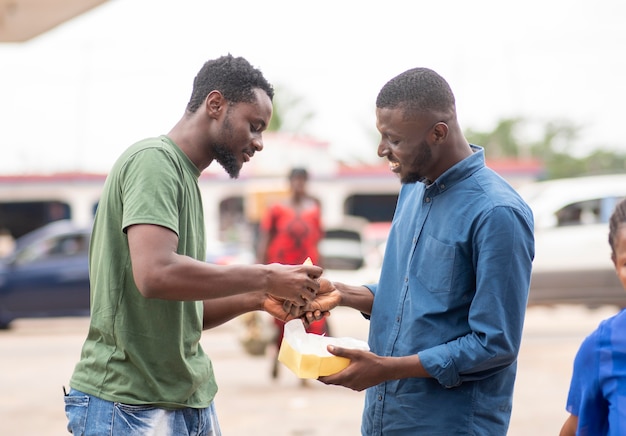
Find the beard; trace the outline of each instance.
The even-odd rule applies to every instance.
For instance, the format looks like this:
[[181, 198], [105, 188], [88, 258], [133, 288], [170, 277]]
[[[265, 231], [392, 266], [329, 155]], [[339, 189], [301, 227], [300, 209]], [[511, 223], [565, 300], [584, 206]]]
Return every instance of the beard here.
[[426, 142], [422, 142], [418, 147], [419, 147], [418, 153], [416, 157], [413, 161], [412, 168], [418, 168], [418, 171], [411, 171], [401, 177], [401, 184], [410, 184], [420, 182], [427, 184], [433, 183], [425, 177], [425, 176], [421, 174], [419, 168], [423, 168], [431, 163], [432, 159], [432, 154], [431, 150]]
[[214, 143], [212, 147], [213, 152], [215, 160], [221, 165], [230, 177], [230, 178], [234, 179], [238, 178], [241, 169], [235, 155], [225, 144], [221, 143]]
[[231, 147], [227, 146], [223, 138], [233, 138], [233, 130], [231, 122], [230, 123], [229, 113], [227, 112], [220, 137], [222, 139], [218, 142], [213, 143], [212, 150], [215, 160], [220, 164], [231, 178], [234, 179], [238, 178], [241, 168], [241, 167]]

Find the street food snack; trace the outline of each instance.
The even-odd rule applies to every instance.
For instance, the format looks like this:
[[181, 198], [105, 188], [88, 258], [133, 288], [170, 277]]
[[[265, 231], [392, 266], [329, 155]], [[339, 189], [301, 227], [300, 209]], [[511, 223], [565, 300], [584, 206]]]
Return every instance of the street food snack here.
[[347, 358], [332, 355], [327, 349], [328, 344], [344, 348], [369, 350], [368, 344], [363, 341], [347, 337], [336, 338], [307, 333], [301, 320], [295, 319], [285, 323], [283, 340], [279, 351], [278, 360], [286, 366], [300, 378], [307, 379], [316, 379], [321, 376], [327, 376], [338, 372], [347, 367], [350, 362]]

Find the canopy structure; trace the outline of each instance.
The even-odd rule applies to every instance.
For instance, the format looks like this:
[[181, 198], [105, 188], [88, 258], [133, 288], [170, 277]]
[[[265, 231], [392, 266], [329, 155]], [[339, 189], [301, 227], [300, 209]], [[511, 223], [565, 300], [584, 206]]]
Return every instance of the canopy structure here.
[[0, 43], [17, 43], [27, 41], [63, 23], [104, 3], [109, 0], [0, 0]]

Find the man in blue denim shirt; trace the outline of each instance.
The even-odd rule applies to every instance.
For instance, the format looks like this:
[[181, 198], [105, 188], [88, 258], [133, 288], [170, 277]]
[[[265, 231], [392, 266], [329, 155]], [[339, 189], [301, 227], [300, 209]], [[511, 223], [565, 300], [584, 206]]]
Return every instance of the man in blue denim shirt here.
[[338, 305], [353, 307], [370, 317], [369, 352], [328, 347], [333, 354], [349, 358], [352, 362], [344, 371], [320, 379], [323, 383], [342, 385], [358, 391], [367, 389], [362, 426], [362, 435], [505, 435], [509, 425], [518, 351], [520, 346], [534, 252], [533, 217], [530, 209], [511, 186], [485, 165], [484, 150], [467, 142], [457, 121], [454, 97], [448, 83], [433, 70], [419, 68], [406, 71], [388, 82], [379, 93], [376, 104], [377, 127], [382, 135], [377, 154], [388, 159], [390, 170], [399, 175], [402, 185], [378, 284], [365, 287], [325, 282], [314, 307], [323, 311]]

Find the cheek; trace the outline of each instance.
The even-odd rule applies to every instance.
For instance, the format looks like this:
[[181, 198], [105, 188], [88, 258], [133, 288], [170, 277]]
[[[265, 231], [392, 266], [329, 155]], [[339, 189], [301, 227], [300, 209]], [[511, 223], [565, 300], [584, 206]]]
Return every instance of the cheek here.
[[617, 276], [621, 283], [623, 288], [626, 290], [626, 266], [622, 262], [621, 266], [615, 268], [615, 271]]

